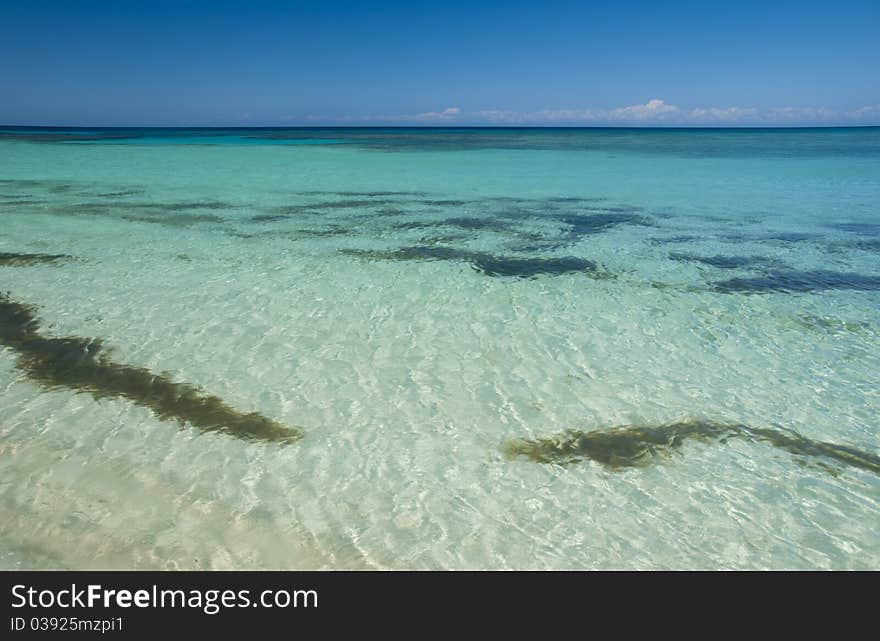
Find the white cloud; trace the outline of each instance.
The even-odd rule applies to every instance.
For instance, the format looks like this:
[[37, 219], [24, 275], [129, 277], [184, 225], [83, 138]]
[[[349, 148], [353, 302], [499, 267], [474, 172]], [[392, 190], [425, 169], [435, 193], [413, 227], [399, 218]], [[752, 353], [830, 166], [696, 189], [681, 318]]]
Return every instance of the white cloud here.
[[479, 117], [489, 124], [566, 124], [631, 125], [727, 125], [855, 124], [880, 123], [880, 104], [843, 112], [821, 107], [781, 107], [762, 110], [752, 107], [699, 107], [685, 110], [656, 98], [643, 104], [607, 109], [557, 109], [528, 112], [519, 112], [507, 110], [484, 110], [479, 112]]
[[460, 108], [456, 107], [445, 108], [442, 112], [429, 112], [418, 114], [414, 116], [401, 116], [396, 118], [411, 120], [424, 121], [447, 121], [456, 119], [462, 113]]
[[653, 120], [662, 120], [680, 113], [680, 109], [676, 106], [668, 104], [659, 99], [653, 99], [642, 105], [637, 105], [620, 108], [610, 111], [611, 118], [615, 120], [634, 120], [638, 121]]
[[478, 113], [489, 122], [499, 123], [614, 123], [628, 123], [663, 122], [671, 120], [682, 112], [677, 106], [671, 105], [660, 99], [651, 99], [647, 103], [611, 109], [567, 109], [545, 110], [534, 112], [520, 112], [497, 110], [484, 110]]
[[880, 104], [865, 106], [846, 113], [845, 116], [850, 119], [856, 122], [869, 122], [880, 123]]
[[644, 103], [614, 108], [548, 109], [527, 112], [499, 109], [490, 109], [467, 113], [458, 107], [448, 107], [439, 111], [431, 111], [414, 114], [343, 116], [322, 116], [312, 115], [290, 119], [313, 123], [388, 124], [447, 124], [458, 123], [504, 125], [597, 125], [642, 126], [646, 125], [693, 126], [756, 125], [760, 126], [813, 125], [880, 124], [880, 104], [871, 105], [848, 111], [839, 111], [821, 107], [780, 107], [765, 109], [738, 106], [682, 108], [655, 97]]
[[[462, 110], [458, 107], [449, 107], [439, 111], [433, 111], [416, 114], [374, 115], [351, 116], [353, 115], [335, 116], [307, 115], [299, 119], [311, 122], [334, 122], [357, 123], [394, 123], [417, 122], [449, 122], [454, 121], [462, 115]], [[296, 117], [290, 117], [292, 121]]]
[[694, 124], [722, 124], [726, 123], [731, 124], [757, 119], [759, 115], [759, 111], [754, 108], [744, 108], [735, 106], [724, 108], [696, 108], [691, 110], [686, 116], [686, 120]]

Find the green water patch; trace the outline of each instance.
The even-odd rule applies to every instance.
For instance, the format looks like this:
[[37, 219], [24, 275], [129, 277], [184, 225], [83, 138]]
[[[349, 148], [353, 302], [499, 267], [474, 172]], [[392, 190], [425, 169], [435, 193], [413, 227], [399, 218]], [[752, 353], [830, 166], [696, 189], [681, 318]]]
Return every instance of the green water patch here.
[[226, 434], [248, 441], [263, 441], [284, 444], [302, 439], [303, 432], [282, 425], [255, 412], [243, 413], [231, 407], [218, 397], [204, 394], [200, 389], [187, 383], [177, 382], [144, 368], [117, 363], [110, 359], [100, 339], [76, 337], [46, 337], [41, 334], [35, 308], [0, 294], [0, 344], [18, 354], [17, 365], [28, 379], [48, 390], [65, 389], [92, 394], [95, 399], [119, 397], [149, 409], [161, 420], [175, 420], [182, 425], [190, 425], [200, 431]]
[[488, 276], [493, 276], [528, 278], [540, 275], [556, 275], [568, 273], [584, 273], [595, 278], [606, 278], [610, 275], [602, 271], [595, 262], [576, 257], [528, 258], [504, 256], [437, 246], [414, 246], [387, 251], [361, 250], [340, 250], [341, 254], [372, 260], [417, 261], [458, 261], [470, 263], [474, 269]]
[[807, 293], [831, 290], [880, 291], [880, 277], [853, 272], [836, 272], [821, 270], [782, 270], [768, 272], [759, 276], [734, 278], [714, 283], [713, 288], [716, 292], [729, 294], [736, 293]]
[[21, 253], [20, 253], [0, 252], [0, 265], [5, 266], [22, 266], [52, 263], [57, 263], [61, 261], [71, 260], [75, 257], [64, 254]]
[[790, 430], [751, 427], [740, 424], [686, 419], [680, 421], [653, 426], [621, 426], [603, 430], [589, 431], [569, 430], [558, 436], [532, 440], [514, 439], [503, 445], [503, 452], [509, 459], [524, 458], [538, 463], [568, 465], [590, 460], [613, 470], [646, 466], [670, 456], [690, 440], [706, 443], [723, 442], [731, 438], [743, 438], [771, 445], [795, 455], [804, 463], [813, 462], [832, 473], [838, 473], [829, 463], [859, 468], [880, 475], [880, 456], [848, 446], [813, 440]]

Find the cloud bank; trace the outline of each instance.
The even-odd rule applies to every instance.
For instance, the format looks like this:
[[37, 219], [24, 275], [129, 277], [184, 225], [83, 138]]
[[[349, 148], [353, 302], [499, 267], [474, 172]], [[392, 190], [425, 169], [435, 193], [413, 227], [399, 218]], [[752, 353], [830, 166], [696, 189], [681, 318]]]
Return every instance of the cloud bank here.
[[644, 104], [608, 109], [564, 109], [523, 112], [496, 110], [481, 110], [478, 115], [490, 124], [562, 124], [605, 125], [662, 125], [671, 126], [724, 125], [873, 124], [880, 123], [880, 104], [843, 112], [825, 108], [801, 107], [784, 107], [762, 110], [751, 107], [732, 106], [723, 108], [713, 107], [702, 107], [683, 109], [659, 99], [652, 99]]
[[[647, 126], [750, 126], [833, 125], [880, 125], [880, 104], [870, 105], [847, 111], [842, 111], [819, 107], [781, 107], [766, 109], [739, 106], [682, 108], [655, 97], [645, 103], [608, 109], [548, 109], [533, 111], [520, 111], [496, 109], [485, 109], [468, 113], [457, 107], [450, 107], [437, 111], [430, 111], [416, 114], [374, 115], [333, 117], [311, 115], [304, 118], [307, 122], [347, 123], [500, 125]], [[288, 120], [303, 120], [292, 117]]]
[[[415, 114], [401, 114], [391, 115], [333, 116], [307, 115], [304, 119], [311, 122], [333, 122], [356, 123], [437, 123], [454, 122], [462, 118], [464, 112], [458, 107], [448, 107], [440, 111], [432, 111]], [[301, 119], [295, 116], [288, 116], [284, 121], [295, 121]]]

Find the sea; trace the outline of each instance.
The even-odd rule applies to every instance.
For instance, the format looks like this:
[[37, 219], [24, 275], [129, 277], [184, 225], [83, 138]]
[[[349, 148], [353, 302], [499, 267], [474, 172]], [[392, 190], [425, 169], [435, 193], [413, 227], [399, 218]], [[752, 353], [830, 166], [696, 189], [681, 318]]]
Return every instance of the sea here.
[[880, 128], [768, 129], [473, 128], [0, 128], [0, 569], [297, 569], [496, 570], [629, 569], [880, 569]]

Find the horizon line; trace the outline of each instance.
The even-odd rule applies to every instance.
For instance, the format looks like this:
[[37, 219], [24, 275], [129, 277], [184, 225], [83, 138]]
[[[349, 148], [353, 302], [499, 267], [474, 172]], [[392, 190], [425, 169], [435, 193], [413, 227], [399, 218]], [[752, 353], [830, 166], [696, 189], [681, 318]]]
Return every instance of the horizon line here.
[[202, 125], [162, 125], [154, 124], [148, 125], [136, 124], [114, 125], [14, 124], [0, 124], [0, 129], [451, 129], [607, 129], [630, 130], [635, 129], [658, 130], [732, 130], [755, 129], [861, 129], [880, 128], [880, 124], [782, 124], [764, 125], [758, 124], [698, 125], [633, 124], [629, 125], [574, 125], [557, 124], [551, 125], [534, 124], [526, 125], [503, 124], [457, 125], [416, 124], [404, 125], [345, 124], [309, 125], [224, 125], [220, 124]]

